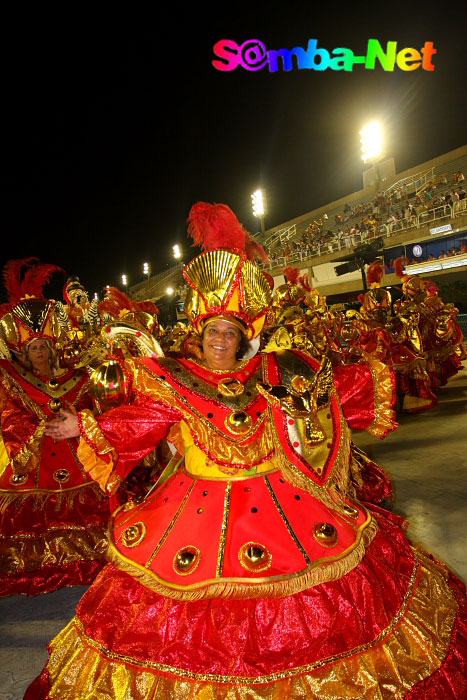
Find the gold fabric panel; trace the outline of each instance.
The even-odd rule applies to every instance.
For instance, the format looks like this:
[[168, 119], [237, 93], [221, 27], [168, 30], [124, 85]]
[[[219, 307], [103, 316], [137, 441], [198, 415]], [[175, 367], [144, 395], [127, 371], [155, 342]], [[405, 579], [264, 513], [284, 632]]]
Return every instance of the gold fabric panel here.
[[304, 700], [324, 700], [374, 698], [380, 700], [402, 700], [414, 685], [434, 673], [440, 666], [448, 653], [451, 634], [457, 611], [457, 604], [447, 582], [447, 571], [421, 551], [414, 551], [420, 563], [420, 577], [407, 592], [402, 608], [390, 624], [376, 639], [362, 647], [357, 647], [335, 657], [327, 658], [310, 665], [256, 678], [203, 675], [186, 670], [124, 656], [112, 652], [96, 641], [86, 636], [79, 620], [75, 618], [51, 643], [51, 656], [48, 665], [51, 683], [50, 700], [81, 700], [83, 688], [92, 688], [94, 695], [116, 700], [233, 700]]
[[367, 361], [369, 365], [374, 383], [374, 395], [375, 417], [374, 421], [367, 429], [369, 433], [379, 438], [384, 438], [388, 431], [394, 430], [394, 412], [391, 407], [394, 390], [392, 382], [392, 374], [387, 365], [374, 358], [368, 358]]
[[[81, 413], [81, 425], [88, 439], [97, 450], [97, 452], [83, 437], [80, 441], [77, 452], [78, 457], [86, 472], [90, 475], [92, 479], [98, 483], [101, 489], [109, 493], [114, 493], [118, 488], [121, 479], [116, 475], [112, 474], [114, 467], [118, 459], [117, 454], [114, 449], [104, 436], [94, 416], [90, 410], [86, 409]], [[99, 455], [105, 455], [108, 459], [102, 459]]]

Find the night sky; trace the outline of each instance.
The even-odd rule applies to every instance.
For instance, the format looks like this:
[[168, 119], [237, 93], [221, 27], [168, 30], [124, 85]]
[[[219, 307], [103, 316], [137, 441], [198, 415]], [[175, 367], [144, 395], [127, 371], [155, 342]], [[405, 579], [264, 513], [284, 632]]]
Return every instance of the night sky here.
[[[1, 29], [2, 143], [1, 167], [3, 230], [0, 263], [30, 255], [63, 266], [68, 274], [78, 275], [91, 294], [107, 284], [120, 285], [122, 272], [128, 274], [131, 285], [142, 280], [142, 261], [150, 261], [154, 273], [172, 264], [172, 244], [182, 244], [186, 261], [194, 254], [186, 237], [185, 222], [191, 205], [199, 200], [229, 203], [249, 231], [258, 231], [258, 223], [251, 213], [250, 194], [259, 186], [267, 191], [269, 211], [265, 224], [268, 228], [362, 188], [359, 129], [375, 117], [384, 123], [387, 153], [394, 156], [398, 172], [465, 144], [465, 26], [467, 18], [463, 3], [438, 4], [434, 14], [427, 4], [383, 5], [369, 17], [347, 3], [345, 12], [334, 3], [319, 11], [310, 3], [237, 3], [226, 5], [203, 3], [190, 10], [179, 4], [164, 9], [164, 15], [99, 17], [84, 12], [79, 5], [69, 6], [70, 15], [41, 14], [7, 19]], [[267, 70], [219, 72], [212, 65], [214, 44], [224, 37], [241, 44], [248, 39], [259, 39], [270, 49], [306, 47], [312, 37], [330, 51], [337, 47], [351, 48], [357, 55], [365, 52], [368, 38], [398, 42], [398, 50], [409, 47], [420, 49], [426, 41], [433, 41], [438, 53], [433, 57], [434, 71], [366, 70], [357, 64], [352, 72], [301, 70], [271, 72]]]

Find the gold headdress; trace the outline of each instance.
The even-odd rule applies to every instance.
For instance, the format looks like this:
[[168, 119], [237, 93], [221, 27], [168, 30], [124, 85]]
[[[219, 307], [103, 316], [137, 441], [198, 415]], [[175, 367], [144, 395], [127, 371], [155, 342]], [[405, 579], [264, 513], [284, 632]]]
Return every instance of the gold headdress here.
[[188, 230], [196, 244], [201, 245], [204, 251], [185, 267], [183, 274], [190, 288], [190, 292], [185, 303], [185, 313], [196, 330], [201, 333], [208, 319], [221, 316], [241, 321], [246, 337], [250, 340], [260, 334], [264, 324], [266, 312], [272, 298], [270, 281], [252, 261], [255, 256], [265, 256], [264, 250], [251, 237], [228, 206], [221, 204], [210, 204], [199, 202], [193, 206], [190, 212]]
[[0, 334], [10, 350], [19, 353], [35, 338], [44, 338], [55, 343], [61, 331], [61, 327], [54, 309], [55, 303], [43, 297], [42, 289], [56, 271], [64, 272], [60, 268], [54, 265], [41, 264], [36, 258], [27, 258], [22, 260], [10, 261], [5, 267], [3, 274], [9, 297], [9, 303], [2, 306], [0, 310]]

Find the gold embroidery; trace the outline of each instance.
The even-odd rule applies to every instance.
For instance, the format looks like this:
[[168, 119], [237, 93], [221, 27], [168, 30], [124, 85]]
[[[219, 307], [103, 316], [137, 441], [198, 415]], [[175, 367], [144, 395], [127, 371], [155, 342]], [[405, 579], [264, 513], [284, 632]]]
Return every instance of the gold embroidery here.
[[224, 559], [226, 537], [227, 535], [228, 520], [230, 511], [230, 500], [232, 485], [233, 484], [229, 481], [226, 485], [224, 500], [223, 518], [221, 530], [217, 564], [216, 571], [216, 577], [219, 578], [222, 576], [222, 571]]
[[182, 501], [164, 534], [146, 563], [145, 568], [149, 569], [150, 565], [157, 555], [160, 550], [167, 539], [175, 524], [177, 520], [180, 516], [192, 492], [196, 482], [193, 481], [187, 491]]

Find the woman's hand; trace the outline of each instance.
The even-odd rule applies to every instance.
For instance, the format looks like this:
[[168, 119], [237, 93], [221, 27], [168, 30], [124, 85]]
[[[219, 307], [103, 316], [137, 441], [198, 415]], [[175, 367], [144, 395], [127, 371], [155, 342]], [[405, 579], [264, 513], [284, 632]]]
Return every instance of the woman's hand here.
[[46, 423], [45, 434], [57, 441], [75, 437], [79, 437], [80, 434], [77, 415], [67, 410], [61, 410], [57, 419], [55, 419]]

